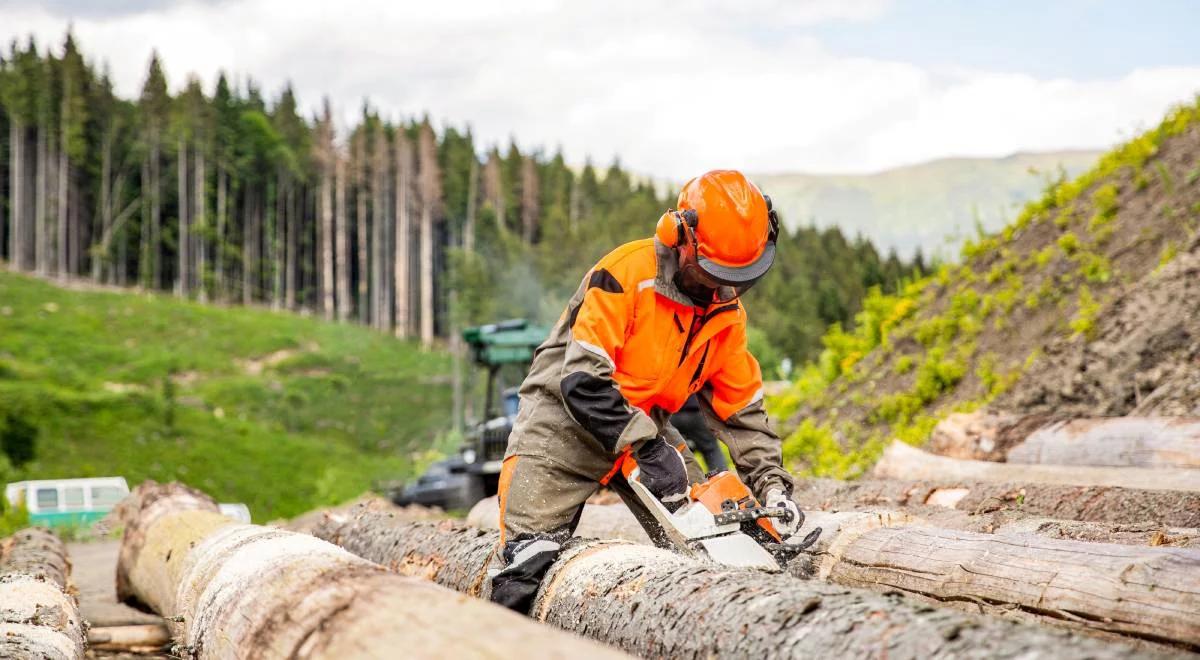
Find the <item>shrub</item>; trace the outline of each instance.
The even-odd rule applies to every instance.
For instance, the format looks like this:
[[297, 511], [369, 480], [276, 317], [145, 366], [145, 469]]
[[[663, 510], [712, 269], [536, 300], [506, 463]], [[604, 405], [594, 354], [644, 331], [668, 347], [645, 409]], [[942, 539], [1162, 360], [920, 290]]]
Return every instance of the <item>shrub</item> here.
[[1076, 253], [1080, 247], [1080, 242], [1077, 236], [1071, 232], [1067, 232], [1058, 238], [1057, 245], [1063, 253], [1069, 257]]
[[21, 416], [13, 412], [8, 412], [5, 416], [3, 426], [0, 430], [0, 448], [13, 466], [20, 467], [33, 460], [36, 456], [36, 451], [38, 432], [37, 427]]
[[1078, 308], [1076, 314], [1069, 323], [1069, 327], [1074, 333], [1074, 337], [1083, 337], [1089, 341], [1095, 338], [1095, 320], [1098, 315], [1101, 306], [1095, 299], [1087, 286], [1082, 286], [1079, 293]]

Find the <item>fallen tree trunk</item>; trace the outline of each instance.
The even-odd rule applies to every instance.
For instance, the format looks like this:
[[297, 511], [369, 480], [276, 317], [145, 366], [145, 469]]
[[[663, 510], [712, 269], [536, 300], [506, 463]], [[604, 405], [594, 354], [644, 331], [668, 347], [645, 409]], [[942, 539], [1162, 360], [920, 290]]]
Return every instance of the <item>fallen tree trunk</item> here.
[[940, 507], [979, 514], [1001, 511], [1016, 511], [1029, 515], [1056, 519], [1131, 525], [1158, 525], [1182, 528], [1200, 528], [1200, 493], [1103, 487], [1070, 486], [1022, 482], [1008, 483], [984, 483], [947, 478], [924, 481], [896, 480], [866, 480], [850, 482], [827, 479], [812, 479], [799, 482], [792, 498], [805, 510], [849, 510], [866, 507], [877, 508], [911, 507], [923, 515]]
[[[825, 531], [808, 554], [793, 562], [788, 571], [798, 577], [817, 577], [852, 586], [900, 590], [944, 601], [971, 601], [990, 612], [1021, 611], [1058, 619], [1068, 625], [1174, 643], [1200, 645], [1200, 630], [1190, 622], [1200, 615], [1200, 551], [1153, 547], [1125, 547], [1120, 545], [1040, 537], [1030, 532], [1060, 530], [1065, 521], [1010, 521], [989, 533], [929, 528], [929, 523], [903, 510], [836, 512], [809, 511], [801, 536], [818, 526]], [[601, 520], [617, 520], [621, 511], [633, 521], [632, 514], [621, 505], [587, 505], [583, 514], [612, 508]], [[939, 540], [934, 554], [913, 550], [930, 545], [931, 534]], [[610, 529], [593, 526], [599, 538], [612, 538]], [[1136, 568], [1139, 577], [1131, 581], [1127, 573]], [[1038, 594], [1036, 603], [1028, 596]]]
[[[238, 523], [218, 514], [214, 501], [180, 484], [140, 485], [125, 505], [122, 517], [127, 523], [119, 567], [119, 597], [144, 604], [168, 619], [173, 635], [192, 658], [313, 658], [394, 657], [398, 652], [413, 657], [556, 655], [578, 657], [618, 657], [615, 653], [583, 640], [542, 627], [499, 607], [467, 599], [418, 579], [404, 578], [309, 535]], [[487, 630], [487, 635], [463, 635], [469, 629]]]
[[1007, 459], [1009, 463], [1155, 468], [1200, 469], [1200, 420], [1188, 418], [1117, 417], [1111, 418], [1077, 419], [1054, 423], [1036, 430], [1021, 443], [1008, 451]]
[[1186, 491], [1200, 493], [1200, 471], [1180, 468], [1166, 469], [1033, 465], [1002, 463], [951, 458], [928, 453], [899, 441], [895, 441], [886, 449], [871, 473], [877, 479], [960, 479], [994, 483], [1017, 481], [1054, 484]]
[[0, 658], [30, 658], [69, 659], [82, 658], [84, 653], [84, 626], [75, 598], [68, 591], [69, 564], [64, 544], [56, 535], [43, 528], [32, 528], [19, 531], [0, 542]]
[[1062, 624], [1200, 648], [1200, 551], [1179, 548], [1147, 547], [1051, 539], [1032, 535], [984, 534], [920, 526], [878, 527], [837, 538], [838, 547], [822, 558], [824, 576], [842, 585], [900, 590], [948, 602], [973, 602], [983, 611], [998, 613], [1017, 610], [1059, 620]]
[[[534, 618], [605, 641], [637, 655], [648, 657], [795, 657], [803, 655], [893, 657], [1005, 657], [1050, 655], [1057, 657], [1133, 657], [1139, 653], [1126, 645], [1106, 643], [1071, 633], [1017, 624], [909, 602], [902, 598], [753, 570], [737, 569], [694, 560], [661, 549], [614, 541], [575, 541], [548, 573], [532, 609]], [[499, 535], [449, 520], [438, 523], [408, 522], [370, 511], [329, 518], [313, 532], [318, 536], [407, 575], [417, 575], [466, 593], [485, 597], [489, 586], [485, 574]]]

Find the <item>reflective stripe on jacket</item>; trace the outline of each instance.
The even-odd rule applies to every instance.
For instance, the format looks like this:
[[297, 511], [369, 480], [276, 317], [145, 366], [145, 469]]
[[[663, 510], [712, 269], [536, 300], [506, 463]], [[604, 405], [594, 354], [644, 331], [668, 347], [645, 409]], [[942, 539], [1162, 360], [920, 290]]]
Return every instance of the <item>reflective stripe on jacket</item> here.
[[[548, 338], [536, 352], [530, 372], [522, 388], [522, 405], [548, 392], [561, 402], [572, 420], [612, 456], [659, 433], [670, 414], [678, 410], [692, 393], [699, 393], [710, 426], [718, 438], [726, 444], [742, 478], [760, 496], [771, 483], [791, 490], [792, 478], [781, 467], [780, 439], [769, 426], [763, 404], [760, 366], [747, 349], [746, 314], [738, 300], [698, 308], [672, 284], [677, 262], [672, 250], [651, 238], [628, 243], [608, 254], [587, 273]], [[524, 433], [523, 425], [533, 429], [537, 420], [518, 418], [514, 441]], [[566, 447], [563, 458], [573, 453]]]

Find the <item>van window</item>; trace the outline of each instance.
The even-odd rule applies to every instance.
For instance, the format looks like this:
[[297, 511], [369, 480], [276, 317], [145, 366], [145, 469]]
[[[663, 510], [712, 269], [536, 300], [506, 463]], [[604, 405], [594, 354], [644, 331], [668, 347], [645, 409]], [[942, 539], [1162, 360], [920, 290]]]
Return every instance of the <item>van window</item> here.
[[113, 486], [93, 486], [91, 490], [92, 496], [92, 507], [97, 508], [112, 507], [126, 495], [125, 491], [120, 488]]
[[82, 487], [68, 487], [64, 489], [64, 502], [67, 509], [80, 509], [84, 507], [84, 491]]
[[36, 499], [38, 510], [58, 509], [58, 493], [57, 488], [39, 488], [36, 492]]

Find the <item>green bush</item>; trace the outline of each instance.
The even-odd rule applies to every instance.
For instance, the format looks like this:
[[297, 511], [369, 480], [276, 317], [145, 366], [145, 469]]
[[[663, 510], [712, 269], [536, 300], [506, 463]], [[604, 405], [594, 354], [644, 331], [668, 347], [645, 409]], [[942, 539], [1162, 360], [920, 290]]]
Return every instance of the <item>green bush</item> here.
[[1101, 306], [1095, 299], [1087, 286], [1081, 286], [1079, 292], [1078, 305], [1076, 315], [1071, 319], [1069, 326], [1077, 338], [1081, 336], [1090, 341], [1095, 338], [1095, 321], [1099, 313]]
[[1075, 254], [1080, 248], [1081, 244], [1077, 236], [1071, 232], [1067, 232], [1060, 236], [1057, 241], [1057, 245], [1064, 254], [1069, 257]]

